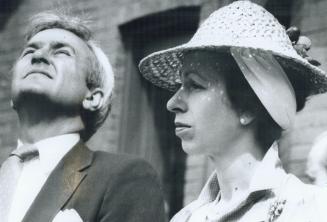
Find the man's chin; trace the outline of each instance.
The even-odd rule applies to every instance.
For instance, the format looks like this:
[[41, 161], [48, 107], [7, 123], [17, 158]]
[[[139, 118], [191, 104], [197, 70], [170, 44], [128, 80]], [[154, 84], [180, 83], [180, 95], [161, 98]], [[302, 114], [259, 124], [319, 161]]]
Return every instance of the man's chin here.
[[19, 107], [24, 104], [29, 103], [37, 103], [35, 104], [42, 102], [42, 103], [50, 100], [49, 95], [45, 92], [41, 90], [37, 89], [25, 89], [17, 92], [12, 92], [12, 96], [13, 106], [15, 108]]
[[13, 108], [18, 112], [19, 112], [25, 109], [33, 110], [37, 112], [41, 111], [42, 113], [46, 112], [49, 113], [51, 112], [60, 113], [64, 115], [75, 115], [80, 109], [80, 105], [72, 103], [65, 101], [57, 95], [52, 95], [48, 92], [33, 90], [25, 90], [13, 95], [12, 100], [13, 104]]

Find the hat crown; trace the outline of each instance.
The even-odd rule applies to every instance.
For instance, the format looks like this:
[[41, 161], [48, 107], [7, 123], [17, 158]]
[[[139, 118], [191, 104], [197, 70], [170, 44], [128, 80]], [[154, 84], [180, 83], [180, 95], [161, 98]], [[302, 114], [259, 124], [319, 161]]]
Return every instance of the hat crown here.
[[300, 57], [293, 48], [285, 29], [272, 14], [262, 7], [249, 1], [241, 0], [243, 1], [237, 1], [214, 12], [204, 21], [188, 44], [191, 46], [208, 45], [213, 45], [217, 46], [230, 45], [244, 47], [259, 48], [284, 54], [294, 57]]
[[288, 76], [295, 80], [302, 80], [306, 82], [306, 86], [303, 90], [308, 95], [325, 92], [327, 91], [327, 77], [324, 71], [309, 63], [306, 59], [301, 57], [294, 49], [285, 29], [277, 20], [274, 16], [261, 6], [246, 0], [240, 0], [219, 9], [212, 13], [201, 25], [189, 42], [172, 48], [152, 53], [143, 59], [139, 65], [140, 70], [143, 76], [157, 86], [173, 91], [177, 90], [181, 82], [180, 75], [183, 64], [183, 57], [187, 51], [202, 50], [211, 50], [220, 53], [229, 53], [234, 48], [242, 48], [271, 53], [278, 61]]

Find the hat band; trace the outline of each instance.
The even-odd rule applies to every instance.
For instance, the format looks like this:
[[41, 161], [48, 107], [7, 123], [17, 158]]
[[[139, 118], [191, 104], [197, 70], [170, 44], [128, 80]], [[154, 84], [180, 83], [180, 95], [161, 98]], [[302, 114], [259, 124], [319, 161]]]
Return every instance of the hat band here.
[[237, 47], [231, 47], [230, 51], [245, 78], [275, 122], [284, 129], [288, 129], [292, 125], [296, 112], [296, 107], [297, 107], [294, 89], [282, 67], [280, 65], [270, 52], [253, 49]]

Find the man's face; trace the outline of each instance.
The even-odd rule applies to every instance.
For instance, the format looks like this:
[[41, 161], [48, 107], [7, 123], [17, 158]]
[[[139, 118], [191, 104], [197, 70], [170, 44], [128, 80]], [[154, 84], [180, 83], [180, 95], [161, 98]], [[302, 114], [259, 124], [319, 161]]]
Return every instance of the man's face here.
[[89, 63], [90, 50], [82, 39], [70, 32], [62, 29], [48, 29], [38, 33], [29, 40], [13, 69], [12, 94], [12, 99], [16, 107], [19, 100], [22, 95], [34, 95], [43, 96], [53, 103], [61, 106], [80, 107], [85, 96], [88, 90], [86, 83], [87, 67]]

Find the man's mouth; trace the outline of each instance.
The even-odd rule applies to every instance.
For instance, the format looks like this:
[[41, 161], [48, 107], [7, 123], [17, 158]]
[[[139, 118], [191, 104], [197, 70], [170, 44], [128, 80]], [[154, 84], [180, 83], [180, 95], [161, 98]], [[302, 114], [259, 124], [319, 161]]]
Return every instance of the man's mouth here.
[[43, 70], [42, 70], [35, 69], [30, 71], [23, 77], [25, 78], [31, 75], [43, 75], [51, 79], [52, 79], [52, 76], [47, 72]]

